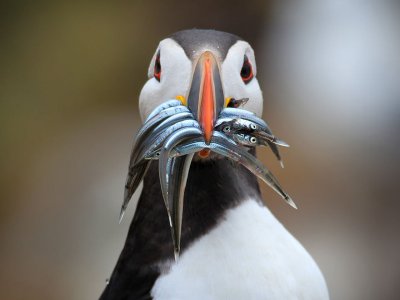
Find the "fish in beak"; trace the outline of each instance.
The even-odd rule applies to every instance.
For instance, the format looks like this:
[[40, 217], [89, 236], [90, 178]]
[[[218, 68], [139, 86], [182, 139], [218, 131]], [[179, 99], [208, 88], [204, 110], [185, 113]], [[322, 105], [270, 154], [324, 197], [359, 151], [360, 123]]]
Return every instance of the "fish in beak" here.
[[[154, 109], [138, 132], [131, 156], [123, 203], [120, 216], [121, 220], [132, 195], [139, 185], [147, 171], [151, 160], [158, 160], [159, 173], [161, 189], [169, 220], [174, 248], [175, 260], [179, 257], [184, 198], [184, 194], [191, 163], [195, 154], [202, 158], [207, 158], [211, 151], [244, 166], [252, 173], [261, 179], [280, 195], [287, 203], [296, 208], [295, 204], [288, 194], [282, 189], [279, 183], [269, 170], [254, 156], [247, 149], [258, 146], [269, 146], [280, 160], [277, 146], [289, 146], [281, 140], [273, 136], [267, 124], [251, 112], [238, 108], [241, 103], [245, 103], [248, 99], [238, 99], [225, 98], [222, 83], [219, 62], [211, 51], [204, 51], [195, 62], [191, 84], [187, 96], [187, 101], [182, 97], [165, 102]], [[234, 104], [230, 107], [225, 107], [227, 103], [226, 99]]]

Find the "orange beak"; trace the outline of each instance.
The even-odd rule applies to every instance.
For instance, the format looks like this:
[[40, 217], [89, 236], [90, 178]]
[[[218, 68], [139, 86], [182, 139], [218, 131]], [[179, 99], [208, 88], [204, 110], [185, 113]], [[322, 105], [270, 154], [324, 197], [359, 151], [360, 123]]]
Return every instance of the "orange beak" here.
[[[222, 84], [218, 64], [214, 55], [209, 51], [205, 51], [200, 57], [197, 62], [194, 70], [192, 82], [188, 98], [188, 106], [189, 108], [197, 119], [203, 131], [205, 141], [208, 145], [211, 141], [215, 122], [224, 104], [224, 94], [222, 88]], [[208, 156], [208, 151], [198, 153], [203, 157]]]

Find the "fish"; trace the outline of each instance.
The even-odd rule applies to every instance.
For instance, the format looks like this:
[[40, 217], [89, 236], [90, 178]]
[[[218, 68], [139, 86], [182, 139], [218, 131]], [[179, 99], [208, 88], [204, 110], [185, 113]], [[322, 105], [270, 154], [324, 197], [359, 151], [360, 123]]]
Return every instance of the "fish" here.
[[171, 231], [174, 247], [174, 254], [175, 260], [178, 260], [179, 255], [180, 251], [180, 246], [182, 223], [183, 210], [184, 200], [184, 193], [186, 185], [191, 162], [195, 153], [193, 153], [186, 155], [177, 157], [172, 160], [170, 179], [168, 183], [168, 189], [170, 220]]
[[[264, 132], [264, 134], [260, 133], [260, 137], [261, 137], [266, 141], [266, 145], [268, 145], [275, 156], [283, 169], [284, 166], [280, 153], [275, 141], [283, 146], [288, 146], [288, 144], [278, 139], [274, 139], [272, 132], [269, 127], [265, 121], [258, 117], [253, 113], [243, 109], [233, 108], [227, 107], [222, 110], [220, 114], [220, 118], [225, 118], [240, 119], [245, 121], [249, 121], [260, 127], [259, 132]], [[241, 127], [248, 125], [242, 121], [240, 121], [235, 123], [237, 124], [242, 123]], [[218, 121], [217, 121], [216, 125], [220, 125]]]
[[285, 192], [276, 178], [255, 156], [248, 151], [249, 147], [269, 146], [279, 161], [283, 163], [279, 153], [278, 146], [288, 147], [288, 144], [274, 136], [266, 122], [253, 113], [236, 107], [244, 104], [248, 99], [231, 99], [231, 107], [223, 108], [216, 121], [210, 142], [206, 143], [202, 129], [190, 110], [178, 100], [170, 100], [155, 108], [151, 113], [137, 133], [131, 154], [123, 202], [120, 214], [121, 221], [130, 199], [148, 170], [151, 160], [158, 160], [159, 177], [162, 194], [168, 217], [174, 249], [174, 258], [179, 259], [180, 247], [184, 193], [191, 163], [196, 153], [206, 150], [242, 165], [268, 185], [286, 201], [291, 207], [298, 208], [292, 198]]
[[[137, 157], [141, 152], [142, 147], [147, 145], [146, 140], [151, 139], [155, 132], [157, 132], [156, 128], [161, 125], [164, 121], [167, 121], [172, 118], [174, 120], [181, 118], [193, 117], [188, 108], [182, 105], [180, 101], [176, 100], [172, 100], [156, 107], [147, 119], [136, 135], [134, 144], [131, 151], [128, 173], [125, 185], [124, 193], [124, 197], [120, 212], [119, 221], [121, 223], [126, 209], [132, 196], [142, 181], [149, 167], [149, 161], [138, 163]], [[162, 131], [161, 127], [158, 131]], [[169, 125], [167, 122], [165, 126]]]

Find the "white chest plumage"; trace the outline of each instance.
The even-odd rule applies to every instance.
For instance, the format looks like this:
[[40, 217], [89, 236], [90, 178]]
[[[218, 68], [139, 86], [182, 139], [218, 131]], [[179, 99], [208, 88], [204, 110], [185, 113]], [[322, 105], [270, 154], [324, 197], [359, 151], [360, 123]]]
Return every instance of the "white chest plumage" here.
[[316, 299], [320, 300], [329, 299], [327, 288], [323, 276], [315, 262], [301, 245], [279, 222], [268, 209], [260, 205], [256, 201], [248, 200], [226, 213], [224, 221], [206, 235], [193, 243], [181, 256], [177, 263], [173, 263], [157, 280], [152, 290], [152, 295], [155, 300], [168, 300], [207, 299], [211, 300], [230, 299]]

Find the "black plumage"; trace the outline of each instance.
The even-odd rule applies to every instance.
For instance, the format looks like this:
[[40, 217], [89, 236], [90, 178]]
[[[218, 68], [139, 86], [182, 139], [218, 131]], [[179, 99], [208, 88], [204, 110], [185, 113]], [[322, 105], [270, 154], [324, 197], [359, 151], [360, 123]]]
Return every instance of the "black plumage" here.
[[[145, 178], [143, 190], [141, 194], [135, 215], [129, 230], [126, 242], [109, 282], [100, 298], [101, 300], [112, 299], [151, 299], [150, 292], [160, 272], [158, 264], [174, 259], [172, 239], [165, 206], [161, 192], [158, 174], [158, 161], [153, 161]], [[250, 197], [254, 199], [261, 199], [257, 179], [243, 167], [229, 160], [222, 158], [216, 158], [205, 160], [196, 160], [192, 162], [185, 193], [181, 245], [182, 254], [191, 243], [205, 234], [217, 225], [221, 221], [225, 211], [237, 205], [242, 201]]]
[[178, 43], [184, 50], [187, 56], [191, 59], [195, 56], [198, 55], [200, 50], [206, 49], [211, 51], [220, 57], [221, 61], [225, 60], [225, 58], [229, 50], [237, 41], [242, 40], [239, 36], [229, 33], [214, 30], [198, 29], [191, 29], [187, 30], [183, 30], [175, 33], [169, 36]]

